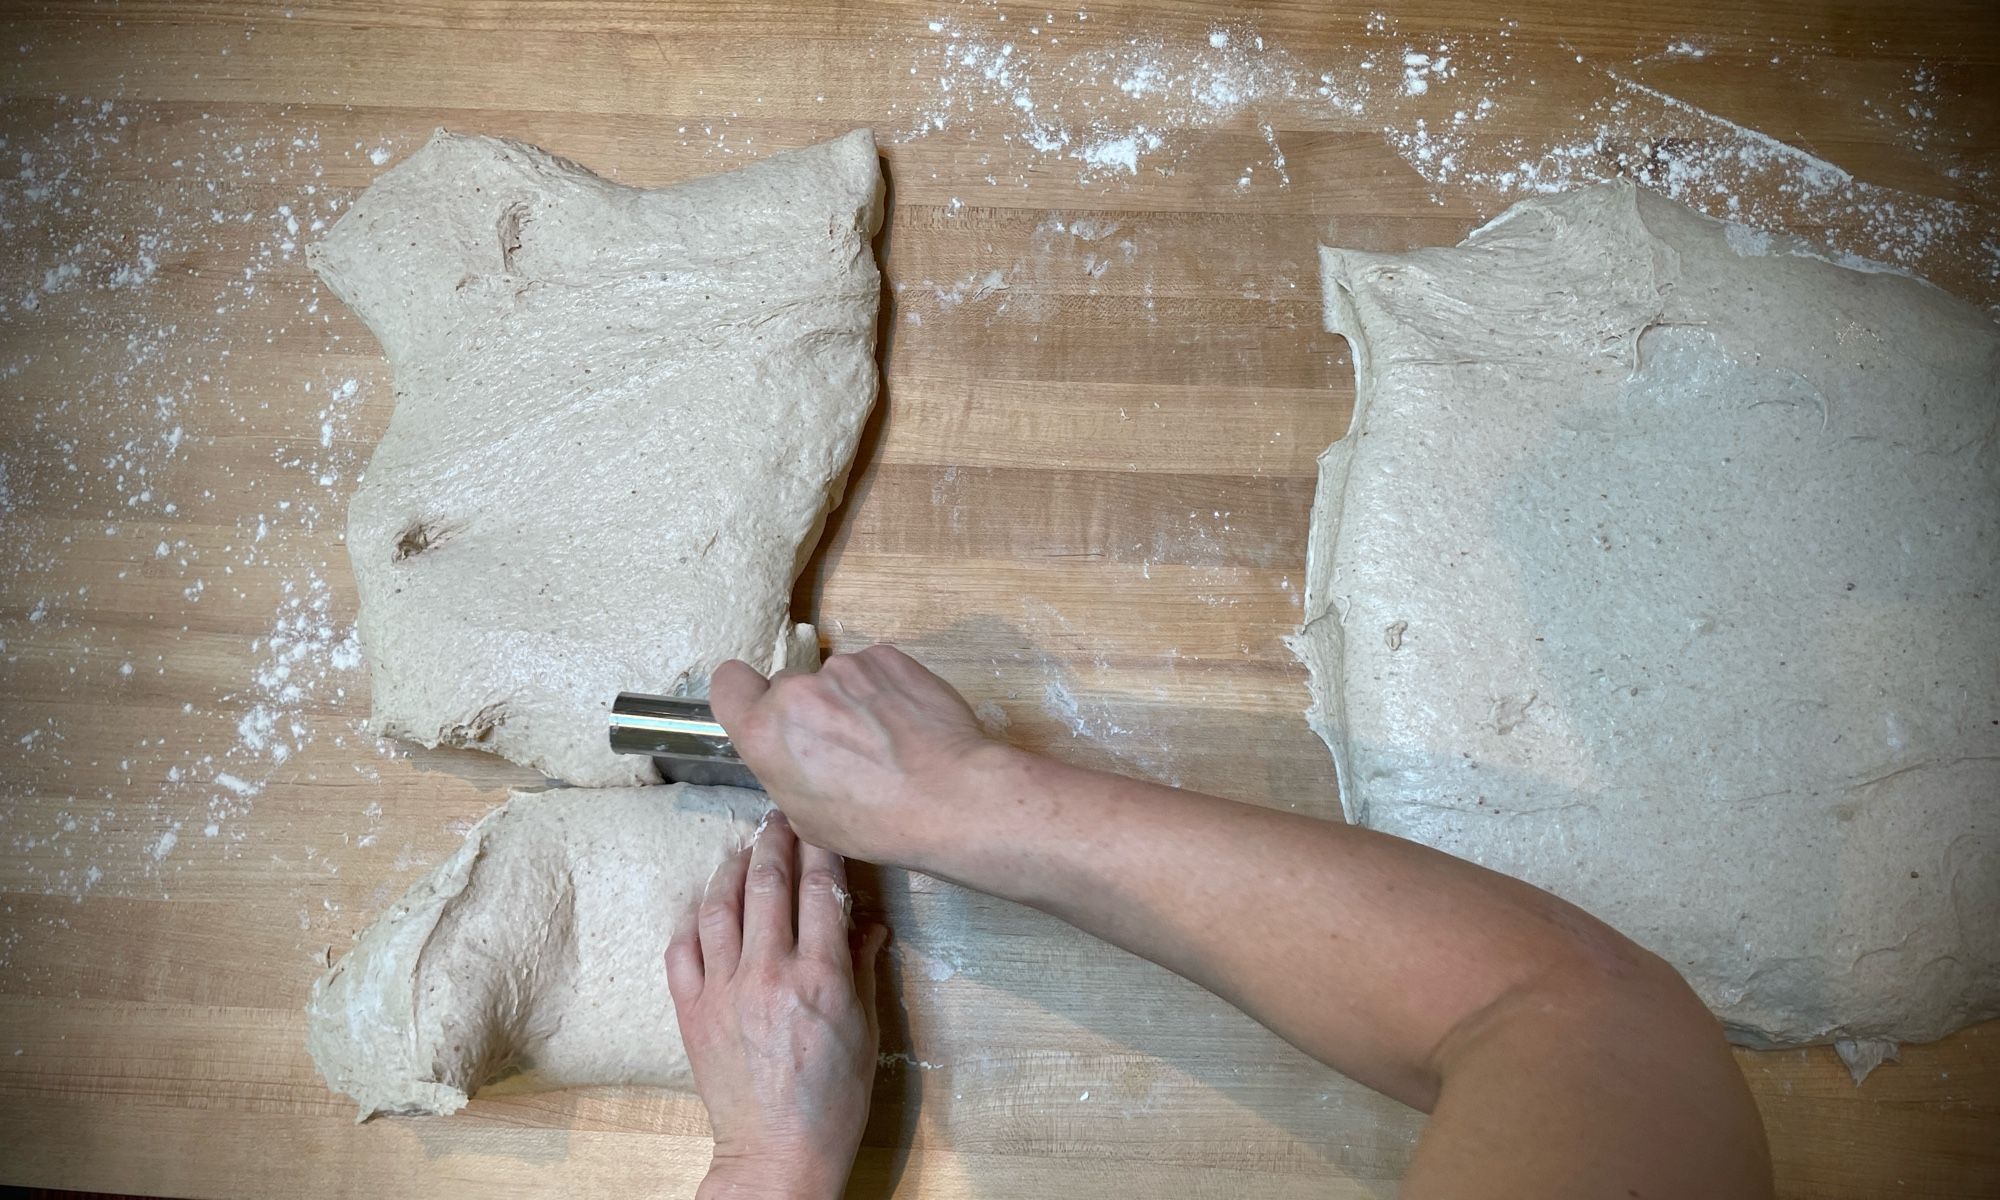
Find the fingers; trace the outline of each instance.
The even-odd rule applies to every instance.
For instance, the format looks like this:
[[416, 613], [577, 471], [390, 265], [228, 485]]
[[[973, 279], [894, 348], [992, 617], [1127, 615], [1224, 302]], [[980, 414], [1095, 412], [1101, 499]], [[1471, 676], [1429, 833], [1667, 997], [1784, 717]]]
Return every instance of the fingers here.
[[855, 653], [855, 657], [864, 659], [876, 665], [891, 669], [901, 670], [908, 666], [919, 666], [916, 661], [890, 643], [874, 643]]
[[709, 881], [697, 915], [697, 927], [704, 979], [725, 979], [733, 974], [742, 955], [744, 918], [743, 914], [745, 879], [749, 868], [750, 852], [744, 851], [731, 856], [719, 865]]
[[814, 957], [845, 967], [850, 965], [848, 929], [849, 904], [844, 859], [832, 852], [800, 841], [799, 845], [798, 932], [798, 952], [803, 956]]
[[913, 680], [936, 680], [942, 684], [942, 679], [898, 648], [888, 643], [877, 643], [858, 652], [857, 657], [862, 658], [885, 677], [907, 683]]
[[745, 957], [773, 958], [789, 955], [794, 948], [795, 874], [796, 838], [781, 812], [771, 811], [754, 842], [748, 865], [742, 924]]
[[879, 1046], [879, 1017], [877, 1007], [877, 963], [883, 948], [888, 940], [890, 931], [886, 925], [871, 925], [862, 936], [860, 946], [853, 959], [853, 968], [857, 997], [868, 1026], [870, 1044]]
[[752, 706], [768, 690], [769, 682], [754, 669], [739, 660], [730, 660], [717, 667], [710, 679], [708, 701], [716, 717], [726, 728], [730, 728], [742, 720]]
[[665, 964], [669, 989], [678, 1013], [685, 1012], [693, 1006], [702, 989], [704, 972], [701, 946], [697, 929], [695, 912], [691, 911], [677, 928], [665, 951]]
[[913, 680], [936, 679], [927, 669], [892, 645], [879, 642], [854, 652], [831, 655], [822, 666], [820, 675], [840, 681], [843, 691], [856, 698], [874, 697], [888, 691], [907, 688]]

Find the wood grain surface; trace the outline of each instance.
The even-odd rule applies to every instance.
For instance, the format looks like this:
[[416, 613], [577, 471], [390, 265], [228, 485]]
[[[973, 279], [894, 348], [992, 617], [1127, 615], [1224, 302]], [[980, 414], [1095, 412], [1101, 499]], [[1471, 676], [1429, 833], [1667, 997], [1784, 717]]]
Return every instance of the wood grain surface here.
[[[1056, 11], [1008, 4], [407, 3], [6, 4], [0, 13], [0, 990], [0, 1182], [179, 1196], [686, 1195], [707, 1161], [705, 1118], [692, 1097], [629, 1089], [483, 1095], [454, 1119], [355, 1123], [304, 1053], [302, 1003], [321, 966], [527, 773], [482, 754], [414, 751], [361, 733], [368, 689], [349, 638], [355, 602], [341, 537], [345, 502], [391, 410], [391, 386], [372, 338], [303, 267], [303, 249], [377, 173], [440, 126], [527, 139], [630, 184], [665, 185], [868, 124], [883, 145], [893, 202], [882, 244], [884, 401], [796, 605], [840, 649], [893, 639], [945, 674], [1019, 744], [1244, 800], [1337, 818], [1331, 762], [1303, 723], [1304, 678], [1281, 642], [1296, 627], [1315, 454], [1344, 430], [1354, 386], [1346, 345], [1321, 329], [1314, 245], [1448, 245], [1520, 195], [1624, 172], [1724, 214], [1918, 272], [1984, 306], [2000, 301], [2000, 35], [1989, 3], [1408, 4], [1102, 5]], [[1329, 1073], [1187, 983], [1034, 914], [921, 877], [869, 872], [865, 901], [895, 926], [885, 1057], [854, 1194], [920, 1196], [1389, 1196], [1422, 1118]], [[2000, 1196], [2000, 1040], [1990, 1025], [1906, 1053], [1856, 1088], [1828, 1048], [1744, 1054], [1788, 1197]]]

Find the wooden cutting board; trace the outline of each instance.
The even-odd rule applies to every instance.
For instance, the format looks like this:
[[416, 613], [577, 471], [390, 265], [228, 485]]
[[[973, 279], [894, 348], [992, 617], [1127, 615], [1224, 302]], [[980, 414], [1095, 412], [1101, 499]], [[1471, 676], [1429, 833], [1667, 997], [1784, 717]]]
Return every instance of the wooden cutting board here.
[[[0, 638], [0, 1182], [181, 1196], [686, 1194], [707, 1161], [705, 1118], [694, 1099], [644, 1090], [486, 1094], [452, 1120], [354, 1122], [303, 1052], [301, 1004], [316, 972], [527, 772], [477, 753], [412, 751], [360, 733], [368, 689], [349, 637], [355, 604], [341, 536], [345, 502], [394, 403], [373, 339], [305, 270], [302, 249], [368, 181], [439, 126], [525, 138], [631, 184], [662, 185], [871, 124], [892, 178], [883, 323], [884, 402], [796, 606], [842, 650], [892, 639], [948, 676], [1019, 744], [1244, 800], [1337, 817], [1330, 760], [1303, 724], [1304, 677], [1280, 641], [1297, 623], [1315, 454], [1343, 431], [1353, 400], [1347, 347], [1321, 329], [1314, 245], [1448, 245], [1525, 192], [1625, 172], [1737, 215], [1915, 269], [1982, 304], [1994, 304], [2000, 35], [1982, 5], [1694, 4], [1672, 17], [1633, 2], [1517, 10], [1438, 0], [1396, 10], [1122, 4], [1056, 11], [1000, 4], [53, 4], [9, 9], [0, 74]], [[1389, 1195], [1422, 1120], [1311, 1063], [1215, 998], [1043, 917], [921, 877], [869, 871], [864, 898], [896, 928], [884, 1060], [855, 1192], [912, 1196]], [[1991, 1025], [1907, 1053], [1857, 1089], [1827, 1049], [1743, 1055], [1790, 1196], [1996, 1195], [2000, 1048]]]

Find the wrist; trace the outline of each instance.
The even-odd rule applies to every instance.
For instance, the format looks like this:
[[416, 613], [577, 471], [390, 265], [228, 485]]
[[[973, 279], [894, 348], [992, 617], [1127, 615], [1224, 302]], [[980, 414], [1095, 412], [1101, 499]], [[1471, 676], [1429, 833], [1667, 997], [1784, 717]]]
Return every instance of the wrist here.
[[996, 740], [984, 739], [951, 758], [947, 766], [914, 788], [903, 809], [915, 818], [902, 823], [907, 836], [897, 854], [885, 856], [882, 861], [965, 883], [985, 878], [984, 858], [1022, 844], [1032, 830], [1046, 796], [1031, 781], [1037, 768], [1055, 765], [1039, 755]]
[[717, 1153], [696, 1193], [697, 1200], [838, 1200], [845, 1188], [845, 1171], [818, 1170], [793, 1162], [767, 1160], [761, 1161]]

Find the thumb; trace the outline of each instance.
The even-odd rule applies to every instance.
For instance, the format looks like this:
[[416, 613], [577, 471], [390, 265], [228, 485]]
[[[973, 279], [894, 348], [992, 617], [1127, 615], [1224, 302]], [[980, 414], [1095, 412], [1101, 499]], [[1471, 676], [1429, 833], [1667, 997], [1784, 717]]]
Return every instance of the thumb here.
[[733, 659], [719, 665], [712, 675], [709, 686], [709, 704], [717, 719], [727, 730], [733, 728], [768, 689], [769, 683], [762, 675], [742, 661]]

